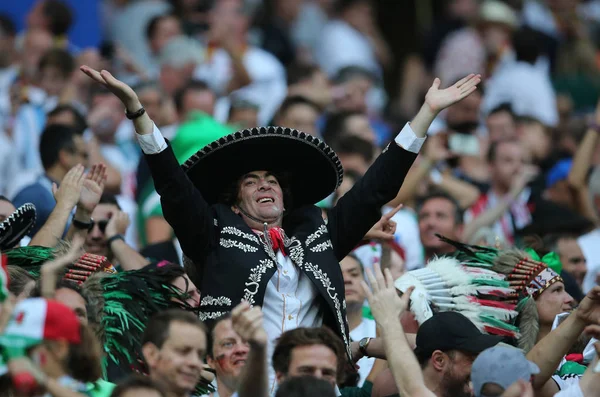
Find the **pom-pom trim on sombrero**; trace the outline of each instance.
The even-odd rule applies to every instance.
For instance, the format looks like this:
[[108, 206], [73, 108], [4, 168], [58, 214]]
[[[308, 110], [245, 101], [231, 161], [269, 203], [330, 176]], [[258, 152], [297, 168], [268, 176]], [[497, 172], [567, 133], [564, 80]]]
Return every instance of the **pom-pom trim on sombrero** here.
[[[16, 244], [34, 227], [36, 220], [36, 206], [30, 203], [26, 203], [21, 206], [2, 222], [0, 222], [0, 249], [6, 249], [11, 248]], [[26, 222], [23, 224], [21, 229], [16, 229], [14, 228], [18, 221], [22, 220], [24, 217]], [[29, 219], [25, 218], [29, 215]]]
[[[304, 168], [308, 169], [306, 179], [294, 173], [294, 179], [297, 183], [301, 178], [302, 192], [295, 192], [294, 203], [303, 192], [312, 199], [311, 193], [307, 191], [312, 187], [319, 186], [318, 193], [325, 195], [319, 200], [324, 198], [340, 186], [343, 178], [343, 167], [335, 151], [319, 138], [294, 129], [274, 126], [267, 126], [242, 130], [225, 136], [207, 145], [194, 154], [181, 165], [183, 169], [201, 192], [205, 184], [210, 184], [210, 190], [205, 191], [205, 198], [211, 205], [217, 201], [209, 194], [222, 187], [206, 179], [218, 176], [227, 178], [232, 175], [238, 166], [250, 168], [256, 163], [256, 168], [245, 171], [263, 170], [272, 171], [262, 167], [271, 160], [279, 172], [295, 171], [300, 174]], [[262, 138], [265, 143], [264, 147], [259, 146]], [[204, 161], [208, 165], [198, 168]], [[319, 181], [323, 183], [319, 185], [314, 183]], [[326, 167], [322, 171], [319, 167]]]
[[336, 189], [340, 185], [342, 180], [344, 171], [340, 160], [335, 152], [323, 141], [317, 137], [294, 129], [275, 126], [269, 126], [265, 127], [258, 127], [242, 130], [222, 137], [203, 148], [186, 160], [182, 166], [187, 171], [201, 159], [208, 156], [220, 149], [235, 143], [267, 136], [279, 136], [300, 141], [311, 144], [314, 147], [322, 151], [324, 155], [328, 157], [337, 171], [338, 177], [338, 183]]

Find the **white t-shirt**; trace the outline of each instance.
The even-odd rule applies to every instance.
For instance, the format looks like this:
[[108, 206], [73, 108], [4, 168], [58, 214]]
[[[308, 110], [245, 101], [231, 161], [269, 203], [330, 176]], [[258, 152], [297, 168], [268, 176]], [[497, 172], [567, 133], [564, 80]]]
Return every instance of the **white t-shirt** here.
[[349, 66], [358, 66], [366, 69], [378, 75], [382, 72], [375, 54], [374, 49], [367, 37], [352, 27], [346, 22], [339, 20], [333, 20], [324, 27], [321, 33], [321, 40], [316, 52], [316, 58], [319, 65], [329, 76], [333, 76], [342, 69]]
[[[287, 83], [285, 69], [273, 55], [259, 48], [250, 46], [244, 54], [244, 65], [252, 81], [249, 85], [233, 92], [230, 96], [242, 100], [246, 100], [259, 106], [258, 121], [260, 125], [268, 125], [271, 121], [287, 93]], [[229, 102], [227, 95], [227, 86], [233, 75], [233, 70], [231, 64], [231, 59], [226, 51], [222, 49], [216, 49], [211, 58], [197, 67], [194, 73], [194, 78], [205, 81], [221, 98], [215, 109], [215, 118], [221, 122], [226, 122], [228, 118]]]
[[[373, 319], [363, 318], [362, 322], [357, 327], [350, 331], [350, 336], [353, 341], [359, 341], [366, 337], [376, 338], [376, 323]], [[362, 357], [357, 363], [359, 367], [359, 374], [360, 378], [357, 386], [361, 387], [371, 371], [373, 366], [375, 362], [375, 358], [371, 357]]]
[[587, 263], [587, 273], [583, 282], [583, 292], [586, 293], [590, 291], [596, 284], [596, 277], [600, 269], [600, 229], [596, 229], [580, 237], [577, 241], [583, 253]]

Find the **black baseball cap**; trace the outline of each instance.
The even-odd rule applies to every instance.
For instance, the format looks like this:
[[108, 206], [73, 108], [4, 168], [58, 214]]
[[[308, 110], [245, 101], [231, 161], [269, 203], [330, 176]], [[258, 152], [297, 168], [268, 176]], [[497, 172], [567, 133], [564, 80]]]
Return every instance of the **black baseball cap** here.
[[456, 350], [478, 354], [486, 349], [494, 346], [503, 340], [502, 336], [489, 335], [482, 332], [465, 316], [457, 312], [448, 311], [435, 314], [421, 325], [417, 331], [415, 354], [419, 357], [430, 357], [435, 350], [445, 351]]

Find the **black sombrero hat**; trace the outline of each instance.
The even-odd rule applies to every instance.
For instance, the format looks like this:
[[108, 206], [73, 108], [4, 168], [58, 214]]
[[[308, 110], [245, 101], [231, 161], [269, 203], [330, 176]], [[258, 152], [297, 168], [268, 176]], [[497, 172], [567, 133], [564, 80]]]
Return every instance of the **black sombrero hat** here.
[[0, 250], [12, 248], [30, 231], [35, 224], [36, 218], [36, 209], [34, 205], [30, 203], [26, 203], [20, 207], [1, 223], [0, 224]]
[[316, 204], [334, 191], [341, 183], [343, 176], [343, 168], [337, 155], [324, 141], [311, 135], [292, 129], [280, 127], [261, 127], [239, 131], [221, 138], [206, 146], [188, 159], [182, 166], [191, 180], [209, 204], [217, 203], [221, 194], [227, 189], [231, 182], [252, 171], [263, 170], [275, 173], [286, 172], [290, 178], [289, 183], [294, 207]]

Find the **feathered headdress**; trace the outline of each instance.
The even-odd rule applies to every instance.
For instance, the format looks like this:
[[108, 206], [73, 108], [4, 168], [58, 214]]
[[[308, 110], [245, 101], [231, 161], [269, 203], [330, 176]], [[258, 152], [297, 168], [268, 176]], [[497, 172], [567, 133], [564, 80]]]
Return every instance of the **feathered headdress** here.
[[[516, 323], [520, 330], [521, 335], [518, 339], [518, 344], [521, 349], [528, 352], [535, 345], [539, 331], [539, 318], [535, 301], [544, 291], [556, 282], [562, 282], [560, 275], [541, 260], [535, 252], [513, 249], [501, 251], [493, 248], [463, 244], [438, 235], [441, 240], [457, 248], [456, 258], [461, 262], [471, 266], [484, 266], [497, 273], [504, 275], [510, 286], [515, 292], [511, 295], [509, 301], [517, 305], [518, 316]], [[553, 267], [556, 267], [555, 260], [548, 256], [552, 261]]]
[[[106, 353], [104, 365], [105, 374], [109, 381], [117, 381], [121, 377], [134, 372], [145, 374], [148, 372], [142, 356], [142, 337], [149, 319], [155, 314], [168, 308], [178, 308], [186, 310], [196, 310], [187, 304], [185, 293], [170, 284], [173, 280], [184, 275], [184, 270], [179, 265], [164, 263], [150, 265], [138, 270], [121, 272], [114, 274], [98, 274], [91, 277], [83, 284], [82, 291], [87, 297], [92, 310], [88, 312], [89, 320], [95, 327]], [[196, 388], [197, 395], [203, 395], [214, 390], [209, 382], [203, 379]]]
[[411, 309], [420, 325], [433, 315], [433, 308], [442, 311], [458, 311], [467, 317], [482, 331], [491, 334], [519, 338], [519, 329], [513, 325], [514, 321], [518, 314], [516, 310], [516, 304], [512, 302], [515, 291], [503, 275], [493, 271], [486, 266], [475, 266], [471, 264], [461, 263], [458, 259], [449, 257], [441, 257], [430, 261], [426, 267], [408, 272], [394, 282], [397, 289], [404, 293], [410, 286], [416, 287], [411, 296]]

